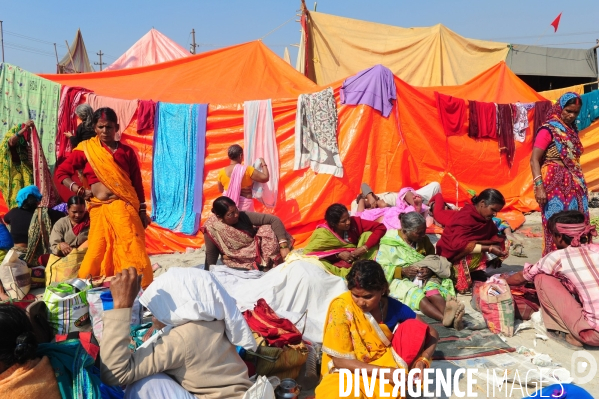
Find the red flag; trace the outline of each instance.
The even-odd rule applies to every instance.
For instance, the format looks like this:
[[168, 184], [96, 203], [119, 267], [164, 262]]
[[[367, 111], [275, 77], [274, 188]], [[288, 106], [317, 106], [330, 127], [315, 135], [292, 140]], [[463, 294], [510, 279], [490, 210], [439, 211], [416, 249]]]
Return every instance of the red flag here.
[[554, 27], [554, 33], [557, 32], [561, 17], [562, 13], [560, 13], [557, 17], [550, 25]]

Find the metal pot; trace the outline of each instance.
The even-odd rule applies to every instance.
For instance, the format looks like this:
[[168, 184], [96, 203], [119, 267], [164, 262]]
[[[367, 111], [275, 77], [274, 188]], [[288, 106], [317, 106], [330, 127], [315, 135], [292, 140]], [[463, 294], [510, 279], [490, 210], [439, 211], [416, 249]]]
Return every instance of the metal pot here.
[[277, 389], [276, 387], [275, 393], [276, 399], [294, 399], [298, 397], [301, 390], [301, 386], [297, 384], [294, 380], [290, 378], [282, 379]]

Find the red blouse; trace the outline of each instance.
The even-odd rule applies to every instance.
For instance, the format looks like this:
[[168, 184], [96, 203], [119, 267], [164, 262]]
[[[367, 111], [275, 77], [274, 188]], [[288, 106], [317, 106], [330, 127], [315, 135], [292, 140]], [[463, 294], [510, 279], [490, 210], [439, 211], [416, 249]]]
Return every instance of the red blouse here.
[[[118, 166], [128, 173], [141, 204], [145, 202], [141, 173], [138, 160], [134, 150], [129, 146], [119, 143], [117, 150], [112, 154]], [[100, 181], [93, 170], [86, 157], [84, 151], [77, 150], [72, 152], [70, 156], [57, 168], [55, 173], [57, 181], [62, 183], [66, 178], [70, 178], [75, 175], [77, 170], [83, 169], [83, 174], [87, 181], [90, 185]], [[108, 147], [102, 144], [108, 150]]]

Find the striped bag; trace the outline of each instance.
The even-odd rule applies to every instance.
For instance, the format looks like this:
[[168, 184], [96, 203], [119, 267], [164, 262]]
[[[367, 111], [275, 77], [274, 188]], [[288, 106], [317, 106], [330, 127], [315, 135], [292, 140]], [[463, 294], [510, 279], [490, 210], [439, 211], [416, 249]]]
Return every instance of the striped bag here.
[[515, 312], [513, 298], [509, 287], [505, 281], [501, 280], [500, 282], [488, 282], [474, 286], [477, 293], [473, 292], [473, 296], [477, 302], [476, 306], [482, 313], [488, 327], [493, 333], [497, 334], [501, 333], [507, 337], [513, 337]]

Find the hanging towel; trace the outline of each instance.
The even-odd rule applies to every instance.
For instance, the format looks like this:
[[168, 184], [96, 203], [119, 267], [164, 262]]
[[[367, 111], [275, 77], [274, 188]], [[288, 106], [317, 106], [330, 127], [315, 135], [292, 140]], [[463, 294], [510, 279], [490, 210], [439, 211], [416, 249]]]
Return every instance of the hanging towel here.
[[466, 114], [466, 105], [464, 100], [450, 96], [435, 92], [435, 96], [437, 104], [438, 111], [444, 130], [446, 136], [452, 136], [461, 134], [461, 129], [464, 123]]
[[41, 207], [51, 208], [62, 202], [57, 189], [54, 183], [46, 158], [42, 149], [41, 142], [35, 125], [31, 130], [31, 140], [30, 144], [32, 155], [34, 184], [37, 186], [42, 194]]
[[483, 102], [469, 101], [469, 120], [470, 122], [468, 135], [472, 138], [479, 139], [485, 138], [496, 139], [497, 137], [497, 109], [496, 104]]
[[337, 111], [332, 89], [330, 87], [320, 92], [300, 95], [298, 99], [295, 129], [295, 153], [294, 170], [299, 170], [310, 166], [316, 173], [331, 174], [337, 177], [343, 177], [343, 166], [340, 159], [337, 141]]
[[525, 104], [517, 102], [518, 103], [511, 104], [512, 109], [513, 125], [513, 129], [514, 139], [519, 142], [524, 143], [526, 135], [526, 131], [529, 126], [528, 115], [528, 111], [534, 107], [534, 103], [527, 103]]
[[79, 87], [62, 86], [60, 101], [58, 112], [58, 126], [55, 144], [56, 158], [56, 164], [57, 168], [62, 161], [68, 157], [72, 150], [69, 139], [65, 136], [64, 132], [71, 132], [75, 135], [77, 128], [77, 116], [75, 113], [76, 107], [80, 104], [82, 95], [90, 92], [89, 90]]
[[381, 112], [384, 117], [388, 117], [392, 111], [394, 102], [396, 99], [396, 87], [394, 81], [394, 75], [389, 69], [379, 64], [359, 72], [353, 76], [346, 79], [343, 84], [340, 90], [340, 98], [341, 104], [355, 105], [360, 104], [365, 104]]
[[55, 144], [57, 133], [57, 118], [60, 96], [60, 84], [45, 79], [11, 64], [3, 63], [0, 67], [0, 125], [3, 134], [15, 125], [23, 123], [30, 119], [34, 121], [39, 135], [41, 145], [52, 172], [56, 161], [55, 154]]
[[270, 174], [269, 182], [265, 183], [254, 183], [253, 193], [255, 198], [269, 208], [274, 208], [276, 204], [278, 195], [279, 171], [279, 157], [272, 112], [271, 100], [246, 101], [244, 104], [244, 159], [248, 165], [253, 164], [260, 158], [264, 159]]
[[552, 104], [551, 101], [539, 101], [535, 103], [534, 122], [533, 127], [534, 133], [534, 137], [536, 137], [537, 132], [540, 127], [547, 121], [549, 115], [548, 115], [552, 108]]
[[119, 129], [116, 133], [115, 140], [120, 140], [121, 134], [128, 126], [137, 110], [138, 100], [126, 100], [103, 96], [101, 96], [91, 93], [87, 97], [87, 103], [95, 110], [105, 107], [108, 107], [113, 109], [117, 115], [119, 124]]
[[500, 154], [505, 153], [508, 166], [511, 169], [515, 152], [515, 140], [513, 132], [514, 130], [511, 104], [498, 104], [498, 123], [499, 127], [498, 132], [498, 141]]
[[576, 120], [576, 123], [579, 131], [583, 130], [590, 126], [593, 121], [599, 117], [599, 91], [596, 90], [589, 93], [584, 94], [581, 96], [582, 104], [580, 112]]
[[[152, 219], [159, 225], [170, 230], [190, 235], [198, 232], [200, 213], [195, 211], [199, 206], [196, 201], [197, 194], [196, 187], [198, 183], [196, 176], [198, 169], [196, 164], [201, 162], [203, 175], [203, 158], [198, 161], [197, 157], [205, 151], [199, 148], [205, 141], [205, 137], [199, 137], [198, 133], [205, 133], [205, 119], [198, 118], [199, 110], [199, 105], [162, 103], [157, 103], [157, 122], [154, 136], [152, 194]], [[204, 129], [198, 129], [198, 123], [204, 123]]]
[[154, 129], [154, 124], [156, 103], [151, 100], [139, 100], [138, 108], [137, 113], [137, 133], [140, 134], [145, 131]]

